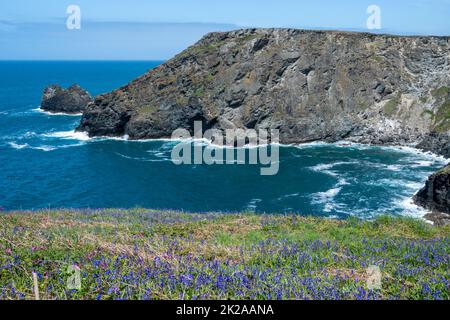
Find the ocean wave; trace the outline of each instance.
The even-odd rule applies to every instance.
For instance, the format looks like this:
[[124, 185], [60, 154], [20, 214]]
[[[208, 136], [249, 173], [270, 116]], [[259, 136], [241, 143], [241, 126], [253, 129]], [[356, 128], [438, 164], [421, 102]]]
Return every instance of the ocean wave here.
[[248, 203], [245, 208], [249, 210], [256, 210], [258, 206], [257, 205], [257, 204], [262, 202], [262, 199], [251, 199]]
[[418, 206], [414, 203], [413, 199], [409, 197], [404, 197], [406, 198], [401, 198], [395, 201], [394, 204], [399, 207], [402, 211], [402, 214], [405, 216], [417, 218], [424, 218], [424, 217], [428, 212], [427, 210], [423, 208]]
[[30, 149], [39, 150], [47, 152], [56, 150], [57, 149], [59, 148], [57, 147], [45, 145], [41, 146], [35, 147], [30, 147]]
[[343, 187], [334, 187], [324, 192], [318, 192], [311, 195], [312, 200], [312, 204], [319, 205], [324, 205], [323, 210], [324, 212], [329, 213], [338, 209], [342, 207], [342, 205], [334, 201], [336, 196], [341, 192], [342, 188]]
[[[373, 186], [388, 187], [399, 188], [399, 190], [416, 191], [420, 190], [420, 188], [422, 188], [424, 183], [420, 182], [403, 179], [383, 178], [385, 179], [381, 179], [374, 181], [368, 181], [364, 183], [367, 185]], [[426, 175], [425, 174], [424, 179], [426, 179]]]
[[289, 147], [294, 147], [298, 149], [304, 149], [318, 147], [323, 146], [327, 146], [332, 144], [320, 141], [316, 141], [316, 142], [303, 143], [299, 144], [283, 145]]
[[429, 151], [425, 151], [409, 146], [387, 146], [369, 145], [365, 145], [361, 144], [351, 143], [349, 146], [358, 148], [363, 150], [364, 149], [366, 150], [372, 148], [397, 152], [413, 155], [413, 156], [422, 158], [424, 160], [432, 161], [440, 163], [449, 163], [450, 159], [447, 159], [443, 156], [434, 153]]
[[410, 157], [406, 159], [400, 159], [397, 164], [388, 164], [366, 161], [368, 160], [362, 161], [361, 160], [361, 164], [374, 168], [382, 170], [387, 170], [395, 172], [402, 172], [406, 170], [410, 170], [414, 168], [429, 168], [435, 165], [445, 165], [445, 162], [429, 160], [423, 160], [413, 159]]
[[143, 162], [167, 162], [172, 160], [170, 158], [156, 159], [151, 159], [139, 157], [133, 157], [121, 154], [122, 153], [115, 152], [115, 154], [123, 158], [130, 160], [138, 161]]
[[396, 164], [397, 165], [387, 165], [386, 168], [388, 170], [398, 172], [398, 171], [402, 171], [405, 167], [404, 165], [400, 165]]
[[82, 113], [72, 113], [54, 112], [56, 113], [46, 111], [41, 109], [40, 106], [39, 107], [31, 110], [33, 112], [41, 113], [46, 115], [53, 116], [65, 116], [78, 117], [82, 116]]
[[[203, 138], [193, 138], [189, 139], [172, 139], [168, 141], [179, 143], [191, 143], [196, 146], [202, 146], [206, 147], [210, 149], [239, 149], [235, 146], [226, 145], [220, 145], [216, 144], [211, 140], [210, 140]], [[282, 145], [278, 143], [275, 143], [271, 144], [257, 144], [259, 145], [251, 144], [246, 144], [241, 147], [238, 148], [240, 149], [254, 149], [265, 148], [270, 146], [287, 147], [291, 147], [291, 145]]]
[[18, 144], [14, 142], [9, 142], [8, 145], [9, 145], [13, 148], [19, 150], [29, 147], [29, 145], [25, 143], [26, 144]]
[[309, 168], [311, 170], [316, 172], [323, 173], [336, 178], [339, 177], [339, 173], [335, 172], [336, 171], [330, 170], [338, 166], [347, 165], [351, 165], [358, 164], [358, 162], [356, 161], [340, 161], [338, 162], [322, 164], [319, 164]]
[[68, 130], [70, 131], [51, 132], [42, 134], [43, 137], [52, 138], [68, 139], [72, 140], [87, 141], [106, 141], [110, 140], [115, 141], [131, 142], [136, 143], [141, 143], [157, 141], [166, 142], [172, 142], [175, 140], [165, 139], [159, 139], [137, 140], [129, 140], [129, 136], [125, 135], [121, 137], [101, 136], [90, 137], [88, 132], [82, 131]]
[[292, 193], [294, 194], [289, 194], [278, 197], [277, 200], [280, 201], [290, 198], [292, 198], [300, 196], [300, 193]]
[[59, 147], [50, 146], [46, 145], [36, 146], [31, 146], [28, 144], [27, 143], [23, 144], [19, 144], [14, 142], [9, 142], [11, 143], [8, 143], [12, 148], [17, 150], [26, 149], [39, 150], [47, 152], [52, 151], [57, 149]]
[[433, 161], [429, 161], [421, 160], [420, 162], [420, 160], [410, 166], [414, 168], [425, 167], [429, 167], [435, 164], [435, 162]]
[[[278, 143], [270, 145], [275, 145], [281, 148], [291, 148], [302, 149], [327, 146], [333, 146], [341, 148], [350, 148], [362, 150], [366, 150], [375, 148], [405, 153], [419, 157], [422, 159], [414, 159], [414, 166], [420, 167], [425, 166], [432, 161], [432, 164], [440, 164], [445, 165], [450, 163], [450, 159], [447, 159], [443, 156], [417, 149], [413, 147], [403, 146], [387, 146], [369, 145], [343, 141], [332, 143], [319, 141], [310, 143], [296, 144], [282, 144]], [[209, 148], [224, 149], [237, 149], [233, 146], [223, 146], [215, 144], [211, 141], [204, 138], [172, 139], [172, 138], [145, 139], [137, 140], [129, 140], [128, 134], [121, 137], [100, 136], [98, 137], [89, 137], [87, 132], [77, 132], [73, 131], [57, 132], [43, 135], [49, 137], [65, 138], [84, 141], [91, 140], [107, 140], [124, 141], [136, 143], [155, 142], [166, 142], [171, 148], [174, 144], [183, 143], [191, 143], [198, 146], [204, 146]], [[253, 145], [247, 144], [241, 148], [247, 149], [268, 147], [270, 144]], [[338, 162], [333, 165], [355, 164], [357, 162]], [[400, 167], [390, 167], [389, 170], [397, 171], [401, 169]]]
[[433, 160], [434, 162], [443, 163], [449, 163], [450, 159], [447, 159], [443, 156], [427, 151], [420, 150], [412, 147], [400, 146], [399, 147], [393, 146], [385, 146], [383, 147], [379, 147], [385, 150], [388, 150], [401, 152], [414, 155], [422, 158], [428, 160]]
[[[195, 146], [199, 146], [217, 149], [238, 149], [234, 146], [220, 145], [214, 144], [213, 141], [203, 138], [174, 139], [170, 138], [154, 138], [150, 139], [130, 140], [128, 135], [125, 135], [121, 137], [101, 136], [85, 138], [85, 140], [106, 140], [125, 141], [135, 143], [162, 142], [166, 142], [165, 146], [170, 146], [172, 147], [177, 144], [182, 143], [192, 144]], [[255, 145], [247, 144], [241, 147], [247, 149], [262, 148], [270, 146], [287, 147], [291, 147], [294, 145], [286, 145], [275, 143], [271, 144], [265, 144]], [[88, 137], [88, 132], [82, 132], [68, 131], [66, 132], [54, 133], [50, 133], [43, 136], [50, 136], [54, 137], [58, 134], [65, 135], [70, 135], [74, 138], [74, 134], [82, 134], [86, 137]]]
[[326, 174], [333, 177], [337, 178], [338, 177], [338, 173], [331, 170], [329, 170], [333, 168], [333, 165], [331, 164], [321, 164], [308, 168], [311, 170], [320, 173]]
[[392, 151], [396, 152], [400, 152], [416, 156], [421, 157], [425, 160], [434, 161], [446, 164], [450, 163], [450, 159], [447, 159], [443, 156], [434, 153], [429, 151], [425, 151], [415, 148], [411, 146], [388, 146], [376, 145], [364, 144], [346, 141], [339, 141], [334, 143], [330, 143], [318, 141], [319, 142], [314, 142], [302, 144], [292, 145], [285, 145], [288, 146], [292, 146], [298, 149], [310, 148], [326, 146], [332, 146], [340, 148], [351, 148], [359, 150], [379, 149]]
[[15, 143], [18, 140], [29, 139], [38, 136], [38, 135], [36, 132], [32, 131], [28, 131], [22, 134], [16, 134], [1, 136], [0, 139], [9, 143], [8, 141], [14, 141], [11, 143]]
[[356, 161], [342, 161], [329, 164], [320, 164], [311, 168], [315, 171], [323, 173], [330, 175], [338, 180], [336, 184], [332, 188], [328, 190], [323, 192], [319, 192], [311, 194], [312, 204], [323, 205], [323, 211], [327, 213], [336, 212], [345, 213], [344, 209], [345, 205], [341, 203], [336, 202], [335, 199], [342, 191], [343, 187], [347, 186], [352, 184], [348, 180], [337, 173], [330, 170], [332, 168], [336, 166], [342, 165], [355, 164]]
[[72, 131], [65, 131], [42, 134], [43, 137], [52, 138], [56, 138], [72, 140], [85, 141], [91, 140], [93, 138], [90, 138], [86, 132], [78, 132], [74, 130], [70, 130]]
[[162, 157], [170, 157], [171, 155], [171, 151], [165, 150], [161, 148], [159, 148], [155, 150], [147, 150], [146, 153], [148, 153], [152, 155], [153, 156], [161, 158]]

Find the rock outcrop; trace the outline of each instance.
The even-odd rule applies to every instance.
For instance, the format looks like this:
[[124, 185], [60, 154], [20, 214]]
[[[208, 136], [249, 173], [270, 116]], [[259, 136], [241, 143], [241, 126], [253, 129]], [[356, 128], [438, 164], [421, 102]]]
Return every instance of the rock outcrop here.
[[440, 218], [445, 219], [446, 216], [450, 224], [450, 216], [442, 214], [450, 214], [450, 165], [445, 168], [437, 172], [430, 177], [426, 183], [425, 187], [417, 193], [414, 199], [417, 204], [428, 209], [435, 213], [436, 218]]
[[87, 91], [83, 89], [78, 85], [74, 84], [67, 89], [63, 89], [58, 85], [52, 85], [46, 88], [44, 92], [41, 104], [41, 109], [48, 112], [57, 113], [66, 113], [68, 114], [81, 113], [86, 110], [87, 105], [93, 101], [92, 97]]
[[332, 31], [309, 31], [290, 29], [248, 29], [229, 32], [208, 34], [196, 44], [165, 63], [127, 85], [112, 92], [99, 96], [85, 110], [78, 130], [88, 132], [90, 136], [128, 136], [132, 139], [168, 138], [176, 128], [184, 128], [192, 131], [194, 121], [202, 120], [205, 128], [227, 129], [232, 128], [279, 129], [281, 143], [300, 143], [320, 140], [331, 142], [342, 140], [364, 143], [413, 146], [450, 156], [449, 135], [450, 123], [450, 37], [408, 37]]

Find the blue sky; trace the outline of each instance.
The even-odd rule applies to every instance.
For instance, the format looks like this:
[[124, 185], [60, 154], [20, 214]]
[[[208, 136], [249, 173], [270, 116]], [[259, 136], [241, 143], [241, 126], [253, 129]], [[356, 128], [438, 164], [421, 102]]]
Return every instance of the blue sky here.
[[[377, 32], [400, 34], [450, 35], [450, 0], [311, 0], [307, 1], [297, 0], [176, 0], [155, 1], [151, 0], [39, 0], [0, 0], [0, 59], [65, 60], [161, 60], [169, 58], [189, 45], [193, 44], [204, 34], [211, 31], [223, 31], [245, 27], [291, 27], [311, 29], [334, 29], [366, 31], [367, 7], [373, 4], [381, 7], [382, 29]], [[82, 11], [81, 30], [67, 30], [65, 24], [67, 16], [66, 9], [71, 4], [78, 5]]]

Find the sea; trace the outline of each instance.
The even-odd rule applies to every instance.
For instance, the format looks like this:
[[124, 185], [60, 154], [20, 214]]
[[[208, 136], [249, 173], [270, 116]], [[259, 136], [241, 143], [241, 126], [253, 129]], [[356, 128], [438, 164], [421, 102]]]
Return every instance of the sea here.
[[449, 162], [440, 156], [406, 147], [384, 147], [353, 144], [342, 142], [332, 144], [320, 143], [280, 146], [279, 173], [270, 177], [261, 175], [261, 166], [237, 163], [229, 165], [209, 165], [205, 164], [177, 165], [172, 162], [171, 152], [179, 142], [167, 140], [147, 141], [129, 141], [124, 138], [89, 138], [85, 133], [74, 132], [82, 116], [76, 115], [49, 114], [39, 110], [43, 89], [52, 83], [67, 87], [76, 82], [93, 95], [105, 93], [126, 84], [147, 71], [160, 65], [163, 61], [1, 61], [0, 69], [0, 211], [70, 208], [134, 208], [165, 209], [190, 212], [244, 212], [310, 215], [333, 218], [357, 217], [367, 219], [382, 215], [423, 217], [426, 212], [412, 203], [412, 197], [424, 184], [428, 176]]

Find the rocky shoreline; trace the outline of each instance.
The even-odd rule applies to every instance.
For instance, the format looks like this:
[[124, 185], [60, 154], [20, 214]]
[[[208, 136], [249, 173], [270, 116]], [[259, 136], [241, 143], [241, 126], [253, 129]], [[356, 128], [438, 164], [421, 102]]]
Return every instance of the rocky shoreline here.
[[194, 121], [201, 120], [206, 128], [224, 130], [233, 128], [254, 129], [280, 129], [280, 141], [286, 144], [319, 141], [333, 142], [342, 140], [370, 144], [410, 146], [440, 154], [449, 157], [450, 101], [450, 65], [449, 61], [450, 43], [448, 37], [405, 37], [359, 33], [284, 29], [248, 29], [229, 32], [208, 34], [199, 42], [157, 68], [117, 90], [97, 97], [84, 113], [78, 130], [88, 132], [90, 136], [128, 136], [133, 139], [169, 138], [175, 129], [184, 128], [192, 131]]
[[[450, 158], [450, 37], [412, 37], [329, 31], [311, 31], [291, 29], [247, 29], [229, 32], [211, 33], [172, 59], [125, 86], [97, 97], [87, 106], [77, 130], [86, 132], [91, 136], [128, 136], [131, 140], [169, 138], [174, 130], [182, 128], [193, 132], [194, 121], [202, 121], [204, 129], [279, 129], [282, 144], [296, 144], [315, 141], [335, 142], [344, 140], [356, 143], [414, 147]], [[416, 197], [416, 202], [434, 210], [428, 201], [420, 200], [423, 192]]]

